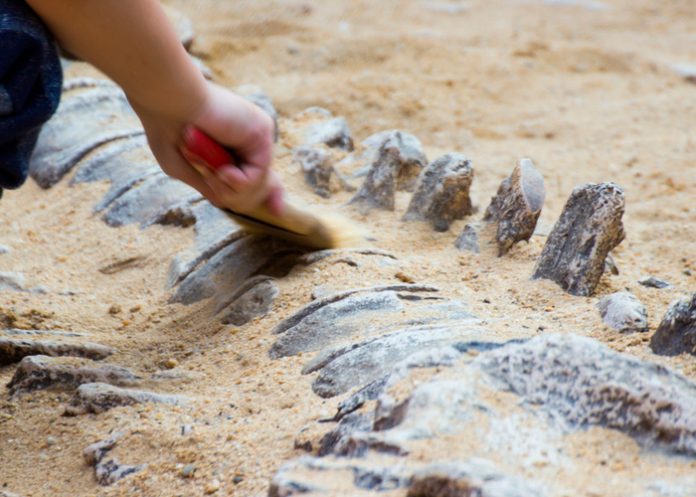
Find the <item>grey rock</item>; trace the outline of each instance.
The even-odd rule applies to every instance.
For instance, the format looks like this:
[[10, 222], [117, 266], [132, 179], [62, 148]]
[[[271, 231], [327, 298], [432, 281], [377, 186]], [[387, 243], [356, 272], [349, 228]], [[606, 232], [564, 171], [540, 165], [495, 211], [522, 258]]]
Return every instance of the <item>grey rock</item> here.
[[341, 249], [331, 249], [312, 252], [302, 255], [297, 262], [298, 265], [310, 265], [315, 264], [330, 257], [336, 256], [357, 255], [382, 257], [393, 260], [397, 260], [396, 256], [389, 252], [377, 249], [355, 248], [345, 248]]
[[26, 291], [25, 282], [25, 278], [22, 273], [12, 272], [0, 272], [0, 292], [7, 291]]
[[475, 459], [464, 462], [443, 461], [431, 464], [415, 472], [411, 480], [407, 497], [467, 497], [471, 496], [484, 497], [520, 497], [541, 496], [544, 492], [537, 486], [519, 478], [512, 477], [501, 472], [488, 460]]
[[668, 288], [672, 285], [666, 281], [656, 277], [651, 276], [641, 279], [639, 282], [641, 285], [649, 288], [662, 289]]
[[284, 464], [274, 476], [270, 484], [268, 497], [289, 497], [323, 490], [316, 482], [306, 481], [301, 481], [292, 474], [298, 467], [298, 462], [293, 461]]
[[598, 308], [605, 324], [614, 329], [621, 332], [640, 332], [647, 331], [648, 327], [647, 317], [647, 311], [644, 305], [632, 294], [628, 292], [618, 292], [601, 298], [598, 304]]
[[545, 0], [545, 3], [549, 5], [568, 6], [577, 6], [585, 8], [589, 10], [597, 11], [601, 11], [606, 10], [610, 8], [606, 3], [594, 0]]
[[691, 64], [683, 63], [681, 64], [676, 64], [672, 65], [672, 68], [675, 73], [681, 77], [686, 81], [690, 83], [696, 83], [696, 64]]
[[140, 378], [124, 367], [107, 364], [96, 364], [84, 359], [60, 358], [54, 358], [46, 356], [30, 356], [24, 358], [19, 364], [8, 386], [11, 395], [56, 387], [67, 388], [75, 388], [82, 384], [89, 383], [106, 383], [121, 386], [127, 386], [134, 385]]
[[195, 221], [195, 242], [193, 246], [179, 254], [171, 262], [168, 277], [168, 287], [173, 287], [185, 278], [204, 261], [208, 260], [225, 247], [246, 236], [246, 232], [224, 211], [217, 208], [208, 202], [204, 201], [196, 204], [189, 209]]
[[401, 145], [402, 155], [404, 159], [401, 169], [397, 173], [397, 190], [402, 191], [414, 191], [423, 168], [427, 165], [428, 161], [424, 153], [422, 144], [418, 138], [411, 134], [403, 131], [395, 130], [390, 130], [377, 133], [364, 140], [361, 145], [364, 151], [360, 158], [360, 162], [367, 165], [362, 172], [357, 174], [357, 176], [364, 176], [368, 174], [373, 164], [378, 160], [381, 148], [387, 141], [396, 139]]
[[478, 233], [476, 229], [471, 225], [467, 224], [464, 228], [462, 232], [455, 242], [455, 246], [458, 250], [463, 251], [467, 251], [475, 253], [480, 253], [480, 248], [478, 238]]
[[609, 253], [605, 261], [605, 265], [604, 270], [605, 274], [610, 274], [616, 276], [620, 275], [620, 271], [611, 253]]
[[447, 154], [428, 165], [421, 174], [419, 183], [410, 203], [404, 221], [421, 220], [429, 221], [436, 231], [447, 231], [454, 220], [461, 219], [473, 213], [473, 207], [469, 191], [474, 178], [474, 170], [469, 160], [461, 154]]
[[11, 492], [5, 491], [0, 491], [0, 497], [20, 497], [19, 495]]
[[178, 395], [166, 395], [148, 391], [130, 389], [126, 389], [103, 383], [86, 383], [78, 387], [65, 411], [67, 415], [78, 415], [88, 413], [99, 414], [115, 407], [133, 405], [143, 403], [157, 403], [178, 406], [186, 404], [188, 398]]
[[95, 468], [95, 476], [98, 483], [103, 486], [108, 486], [113, 484], [129, 475], [139, 472], [146, 468], [146, 465], [123, 465], [115, 458], [97, 464]]
[[298, 163], [302, 169], [306, 181], [316, 194], [324, 198], [329, 198], [331, 195], [331, 179], [334, 174], [333, 160], [330, 153], [320, 148], [304, 146], [296, 149], [293, 154], [294, 161]]
[[572, 427], [582, 428], [595, 425], [603, 426], [624, 432], [647, 446], [657, 446], [673, 452], [696, 455], [696, 385], [680, 375], [660, 366], [621, 355], [594, 340], [569, 334], [548, 334], [520, 344], [511, 345], [480, 355], [474, 362], [509, 389], [531, 404], [542, 406], [544, 410]]
[[10, 247], [6, 245], [0, 244], [0, 255], [7, 254], [8, 254], [11, 252], [11, 248]]
[[234, 89], [235, 92], [256, 105], [272, 118], [275, 128], [275, 139], [277, 140], [279, 133], [279, 128], [278, 121], [279, 115], [270, 97], [259, 87], [255, 85], [243, 85]]
[[323, 144], [331, 148], [336, 148], [347, 151], [352, 151], [354, 147], [352, 136], [345, 118], [341, 117], [331, 117], [309, 126], [304, 131], [304, 145], [311, 146]]
[[538, 262], [533, 277], [535, 279], [543, 278], [554, 281], [570, 294], [581, 296], [589, 296], [593, 294], [604, 271], [606, 257], [625, 237], [622, 219], [625, 208], [624, 192], [614, 183], [582, 185], [574, 190], [552, 232], [549, 236]]
[[115, 432], [108, 438], [90, 445], [83, 450], [83, 457], [87, 465], [94, 466], [101, 462], [108, 452], [115, 447], [119, 440], [123, 438], [124, 434], [121, 432]]
[[662, 355], [672, 356], [687, 353], [696, 356], [696, 292], [689, 298], [673, 302], [661, 322], [657, 330], [651, 339], [650, 346], [653, 352]]
[[51, 188], [83, 158], [92, 151], [103, 145], [113, 141], [142, 135], [143, 131], [139, 121], [130, 106], [124, 94], [114, 85], [108, 86], [104, 85], [91, 88], [63, 100], [56, 113], [42, 128], [30, 165], [31, 176], [43, 188]]
[[495, 197], [493, 197], [484, 217], [484, 221], [498, 224], [496, 238], [499, 250], [499, 256], [506, 254], [517, 242], [530, 240], [535, 231], [538, 219], [542, 210], [545, 198], [545, 190], [543, 178], [529, 158], [520, 160], [510, 176], [502, 182]]
[[19, 362], [25, 357], [38, 355], [53, 356], [68, 356], [86, 358], [100, 360], [105, 358], [114, 353], [114, 349], [103, 345], [86, 342], [72, 342], [52, 340], [37, 339], [7, 338], [0, 336], [0, 366], [11, 364]]
[[184, 203], [191, 203], [202, 198], [198, 192], [184, 183], [162, 174], [156, 174], [146, 178], [143, 182], [126, 192], [111, 203], [103, 218], [108, 225], [115, 227], [138, 223], [143, 227], [149, 226], [165, 216], [167, 212], [178, 207]]
[[393, 211], [395, 207], [395, 192], [400, 189], [411, 190], [420, 172], [426, 166], [426, 159], [421, 149], [414, 147], [399, 131], [389, 133], [380, 146], [376, 155], [371, 165], [370, 170], [362, 186], [350, 202], [362, 205], [364, 209], [379, 208]]
[[29, 330], [15, 329], [11, 328], [9, 329], [4, 329], [0, 330], [0, 334], [15, 336], [39, 336], [44, 335], [66, 337], [83, 337], [87, 335], [85, 333], [69, 332], [58, 330]]
[[321, 438], [318, 455], [322, 457], [331, 454], [345, 454], [350, 452], [351, 450], [348, 446], [352, 437], [358, 433], [366, 433], [372, 431], [373, 427], [373, 420], [369, 413], [353, 413], [344, 416], [335, 428]]
[[260, 276], [246, 281], [232, 296], [231, 300], [227, 300], [220, 311], [222, 317], [221, 320], [223, 324], [230, 324], [238, 326], [242, 326], [257, 317], [264, 316], [269, 313], [272, 308], [273, 304], [280, 292], [278, 287], [272, 278]]

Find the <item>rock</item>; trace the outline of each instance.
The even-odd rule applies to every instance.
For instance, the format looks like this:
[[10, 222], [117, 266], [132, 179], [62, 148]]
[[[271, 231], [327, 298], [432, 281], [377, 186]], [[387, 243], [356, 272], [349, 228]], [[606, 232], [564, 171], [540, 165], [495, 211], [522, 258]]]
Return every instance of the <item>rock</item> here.
[[95, 466], [95, 476], [98, 483], [103, 486], [111, 485], [124, 478], [129, 475], [139, 472], [145, 469], [146, 465], [123, 465], [115, 458], [99, 463]]
[[569, 334], [549, 334], [532, 339], [522, 344], [511, 345], [480, 355], [474, 362], [503, 385], [532, 405], [537, 405], [555, 417], [561, 418], [569, 425], [580, 429], [599, 425], [624, 432], [646, 446], [657, 446], [672, 452], [696, 456], [696, 385], [680, 375], [658, 365], [623, 356], [594, 340]]
[[42, 128], [30, 165], [30, 175], [43, 188], [50, 188], [55, 184], [81, 160], [90, 152], [105, 144], [117, 140], [135, 137], [143, 134], [143, 129], [137, 117], [131, 108], [123, 92], [114, 85], [90, 88], [75, 95], [63, 99], [56, 113]]
[[0, 244], [0, 255], [8, 254], [11, 252], [11, 248], [10, 247], [6, 245]]
[[202, 263], [210, 258], [227, 246], [247, 235], [245, 231], [227, 214], [206, 201], [194, 205], [190, 210], [195, 220], [195, 242], [193, 246], [176, 256], [171, 263], [168, 276], [168, 286], [171, 288], [180, 282]]
[[255, 85], [243, 85], [234, 89], [235, 92], [260, 108], [273, 119], [275, 130], [275, 140], [277, 141], [279, 134], [279, 128], [278, 121], [279, 115], [269, 96], [259, 87]]
[[12, 272], [0, 272], [0, 292], [9, 291], [26, 291], [25, 282], [25, 278], [22, 273]]
[[644, 305], [632, 294], [628, 292], [618, 292], [601, 298], [598, 304], [598, 308], [605, 324], [614, 329], [621, 332], [643, 332], [648, 330], [647, 311]]
[[307, 184], [312, 187], [315, 193], [324, 198], [329, 198], [331, 195], [331, 179], [334, 173], [333, 162], [331, 154], [324, 149], [304, 146], [295, 149], [293, 156], [294, 160], [301, 166]]
[[620, 275], [620, 271], [611, 253], [609, 253], [606, 258], [605, 262], [604, 273], [609, 274], [616, 276]]
[[180, 11], [172, 7], [163, 4], [162, 6], [167, 16], [175, 31], [178, 38], [186, 50], [190, 50], [192, 44], [195, 38], [195, 34], [191, 20]]
[[458, 250], [463, 251], [468, 251], [476, 253], [480, 253], [480, 249], [478, 239], [478, 233], [476, 229], [471, 225], [466, 225], [460, 235], [455, 242], [455, 246]]
[[347, 151], [352, 151], [354, 147], [352, 136], [345, 118], [341, 117], [331, 117], [306, 127], [304, 134], [304, 140], [303, 145], [312, 146], [323, 144], [331, 148], [336, 148]]
[[114, 353], [114, 349], [103, 345], [86, 342], [70, 342], [51, 340], [45, 340], [13, 338], [0, 337], [0, 366], [16, 363], [28, 356], [44, 355], [45, 356], [67, 356], [87, 358], [97, 360], [103, 359]]
[[86, 383], [106, 383], [121, 386], [129, 386], [135, 384], [140, 378], [124, 367], [107, 364], [95, 364], [88, 360], [68, 358], [54, 358], [39, 355], [26, 357], [20, 362], [8, 386], [11, 395], [55, 387], [68, 388], [74, 388]]
[[[370, 171], [373, 165], [379, 158], [380, 150], [385, 142], [395, 138], [401, 144], [402, 156], [411, 160], [405, 160], [401, 170], [397, 172], [397, 191], [414, 191], [423, 168], [427, 165], [428, 161], [423, 151], [423, 146], [419, 139], [412, 134], [397, 130], [378, 132], [364, 140], [361, 144], [363, 152], [357, 161], [366, 165], [356, 173], [354, 177], [366, 176]], [[350, 155], [349, 160], [356, 161]]]
[[361, 204], [365, 208], [379, 208], [393, 211], [395, 207], [395, 191], [401, 189], [409, 190], [413, 188], [417, 177], [426, 164], [426, 159], [421, 149], [413, 147], [411, 142], [405, 138], [400, 132], [396, 131], [388, 134], [382, 143], [371, 165], [370, 170], [362, 186], [350, 202]]
[[120, 388], [112, 385], [101, 383], [87, 383], [79, 386], [64, 413], [73, 416], [88, 413], [99, 414], [115, 407], [126, 406], [143, 403], [158, 403], [177, 406], [185, 405], [187, 398], [177, 395], [165, 395], [147, 391]]
[[274, 302], [280, 292], [279, 288], [272, 279], [264, 276], [259, 276], [246, 281], [233, 295], [231, 300], [223, 306], [220, 312], [222, 316], [222, 323], [242, 326], [257, 317], [264, 316], [270, 312]]
[[657, 330], [651, 339], [650, 347], [655, 354], [671, 356], [687, 353], [696, 356], [696, 292], [691, 297], [686, 299], [677, 301], [671, 304], [669, 309], [663, 318]]
[[167, 214], [167, 212], [184, 204], [190, 204], [202, 198], [198, 192], [186, 184], [160, 173], [146, 178], [143, 182], [126, 192], [111, 203], [108, 211], [104, 214], [103, 219], [108, 225], [115, 227], [138, 223], [143, 227], [149, 226]]
[[87, 465], [94, 466], [100, 462], [110, 450], [114, 448], [119, 440], [123, 438], [124, 434], [120, 432], [116, 432], [105, 440], [91, 444], [83, 450], [83, 457]]
[[274, 476], [270, 484], [268, 497], [289, 497], [321, 490], [321, 487], [310, 481], [302, 482], [296, 480], [290, 474], [296, 469], [297, 463], [294, 461], [283, 465], [278, 472]]
[[499, 249], [499, 256], [506, 254], [515, 244], [521, 241], [529, 241], [535, 231], [538, 219], [542, 210], [545, 198], [545, 190], [543, 178], [529, 158], [520, 160], [510, 176], [502, 182], [495, 197], [493, 197], [484, 217], [485, 222], [497, 223], [496, 241]]
[[605, 260], [609, 252], [621, 242], [625, 236], [622, 220], [625, 204], [623, 191], [614, 183], [590, 184], [578, 187], [574, 190], [552, 232], [549, 236], [538, 262], [533, 277], [535, 279], [543, 278], [554, 281], [570, 294], [580, 296], [589, 296], [593, 294], [604, 271]]
[[672, 67], [673, 71], [687, 82], [696, 84], [696, 64], [673, 64]]
[[373, 419], [369, 414], [359, 413], [352, 413], [343, 417], [335, 428], [321, 438], [318, 455], [322, 457], [331, 454], [346, 454], [351, 450], [346, 446], [349, 444], [351, 437], [357, 433], [364, 433], [373, 430]]
[[193, 464], [187, 464], [182, 468], [181, 472], [181, 476], [184, 478], [193, 478], [197, 469], [197, 467]]
[[650, 288], [660, 289], [669, 288], [671, 284], [661, 279], [652, 276], [641, 279], [639, 282], [640, 285]]
[[474, 171], [470, 161], [464, 156], [460, 154], [447, 154], [427, 166], [421, 175], [419, 184], [413, 196], [404, 219], [405, 221], [420, 220], [429, 221], [436, 231], [447, 231], [454, 220], [462, 219], [474, 212], [469, 192], [474, 176]]
[[236, 291], [248, 277], [264, 273], [267, 265], [288, 255], [301, 254], [303, 250], [276, 239], [268, 237], [250, 236], [244, 236], [228, 245], [198, 267], [183, 280], [170, 300], [171, 303], [180, 303], [188, 305], [216, 295], [229, 295]]
[[[306, 265], [308, 266], [319, 262], [333, 256], [357, 255], [370, 256], [374, 256], [381, 257], [393, 260], [399, 260], [396, 256], [389, 252], [377, 249], [355, 248], [344, 248], [340, 249], [330, 249], [311, 252], [303, 255], [298, 259], [297, 264]], [[437, 291], [437, 289], [433, 289], [432, 291]]]
[[472, 496], [489, 497], [526, 497], [543, 495], [541, 489], [519, 478], [511, 477], [500, 472], [492, 463], [486, 460], [477, 459], [464, 462], [445, 461], [433, 463], [417, 471], [412, 477], [407, 497], [468, 497]]

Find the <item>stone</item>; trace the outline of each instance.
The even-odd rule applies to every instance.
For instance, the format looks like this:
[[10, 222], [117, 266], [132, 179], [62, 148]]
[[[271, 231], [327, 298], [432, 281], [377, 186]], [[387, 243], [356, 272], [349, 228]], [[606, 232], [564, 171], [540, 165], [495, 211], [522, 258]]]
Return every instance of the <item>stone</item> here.
[[52, 340], [21, 338], [8, 338], [0, 336], [0, 366], [16, 363], [28, 356], [44, 355], [45, 356], [66, 356], [79, 357], [97, 360], [103, 359], [109, 356], [115, 352], [112, 348], [102, 345], [88, 342], [72, 342]]
[[322, 457], [331, 454], [347, 454], [350, 450], [347, 446], [352, 436], [357, 433], [371, 431], [373, 427], [373, 419], [369, 414], [353, 412], [344, 416], [335, 428], [321, 438], [318, 455]]
[[649, 288], [662, 289], [668, 288], [672, 285], [666, 281], [656, 277], [650, 276], [639, 280], [639, 284]]
[[108, 438], [90, 445], [83, 450], [83, 457], [87, 465], [94, 466], [100, 462], [110, 450], [114, 448], [118, 442], [125, 435], [121, 432], [116, 432]]
[[8, 254], [11, 253], [11, 249], [10, 247], [6, 245], [0, 244], [0, 255]]
[[602, 426], [625, 433], [647, 447], [656, 446], [667, 451], [696, 456], [696, 384], [664, 367], [624, 356], [591, 339], [570, 334], [549, 334], [534, 338], [522, 344], [512, 344], [481, 355], [475, 359], [474, 363], [528, 403], [539, 406], [553, 416], [564, 420], [569, 426], [581, 429], [591, 426]]
[[334, 173], [333, 160], [331, 154], [324, 149], [312, 147], [305, 146], [295, 149], [293, 155], [294, 161], [300, 165], [306, 182], [319, 197], [328, 198], [331, 196], [331, 180]]
[[370, 166], [370, 170], [361, 188], [350, 202], [362, 205], [364, 209], [377, 208], [394, 211], [395, 205], [395, 192], [402, 189], [407, 190], [412, 190], [422, 169], [426, 166], [426, 159], [421, 149], [413, 147], [411, 143], [399, 132], [395, 131], [386, 136]]
[[538, 219], [542, 210], [545, 198], [545, 190], [543, 178], [530, 159], [525, 158], [520, 160], [510, 176], [501, 183], [496, 195], [492, 200], [484, 216], [484, 221], [497, 224], [496, 239], [499, 251], [499, 256], [505, 255], [515, 244], [521, 241], [529, 241], [535, 231]]
[[64, 413], [73, 416], [88, 413], [99, 414], [115, 407], [133, 405], [143, 403], [156, 403], [177, 406], [185, 405], [188, 398], [178, 395], [166, 395], [148, 391], [130, 389], [126, 389], [103, 383], [86, 383], [78, 387]]
[[235, 92], [260, 108], [268, 115], [271, 117], [274, 123], [275, 130], [274, 135], [276, 142], [279, 135], [279, 125], [278, 123], [279, 115], [270, 97], [259, 87], [255, 85], [243, 85], [234, 89]]
[[162, 172], [148, 177], [141, 183], [126, 192], [112, 202], [103, 217], [104, 221], [112, 227], [117, 227], [137, 223], [142, 227], [147, 227], [166, 215], [168, 211], [176, 208], [183, 204], [192, 203], [201, 199], [201, 194], [185, 183], [169, 177]]
[[673, 64], [672, 67], [673, 71], [687, 82], [696, 84], [696, 64], [691, 64], [684, 63], [680, 64]]
[[114, 85], [92, 87], [63, 99], [56, 113], [42, 128], [30, 164], [30, 175], [44, 189], [50, 188], [63, 178], [74, 166], [88, 154], [101, 146], [114, 141], [138, 136], [144, 134], [139, 120], [131, 108], [123, 92]]
[[140, 378], [124, 367], [107, 364], [97, 364], [85, 359], [65, 358], [54, 358], [40, 355], [26, 357], [20, 362], [8, 386], [11, 395], [56, 387], [72, 389], [86, 383], [106, 383], [121, 386], [130, 386], [136, 384]]
[[628, 292], [617, 292], [601, 298], [598, 304], [598, 308], [605, 324], [614, 329], [621, 332], [643, 332], [648, 330], [647, 311], [644, 305], [632, 294]]
[[535, 269], [533, 279], [549, 279], [557, 283], [568, 293], [578, 296], [592, 296], [604, 271], [605, 260], [610, 251], [623, 241], [625, 234], [622, 222], [625, 206], [624, 194], [620, 187], [613, 183], [583, 185], [576, 188], [571, 195], [557, 223], [549, 236]]
[[120, 480], [129, 475], [136, 473], [145, 469], [146, 465], [124, 465], [119, 463], [118, 459], [114, 458], [105, 460], [106, 456], [125, 435], [120, 432], [116, 432], [112, 436], [105, 440], [91, 445], [84, 449], [83, 454], [86, 463], [95, 468], [95, 476], [98, 483], [103, 486], [108, 486]]
[[233, 294], [231, 300], [224, 304], [219, 312], [221, 316], [221, 320], [223, 324], [229, 324], [237, 326], [241, 326], [247, 323], [253, 319], [268, 314], [271, 310], [274, 302], [280, 293], [280, 291], [273, 279], [263, 276], [259, 276], [248, 280], [237, 290]]
[[347, 151], [352, 151], [354, 147], [352, 136], [346, 120], [342, 117], [331, 117], [330, 117], [307, 127], [304, 131], [303, 136], [304, 138], [303, 145], [310, 146], [314, 146], [323, 144], [331, 148], [336, 148]]
[[475, 227], [469, 224], [467, 224], [455, 242], [455, 246], [458, 250], [463, 251], [467, 251], [479, 254], [480, 250], [478, 238], [478, 233]]
[[441, 232], [447, 231], [453, 221], [463, 218], [473, 213], [473, 207], [469, 191], [474, 178], [474, 170], [470, 161], [463, 154], [446, 154], [428, 165], [421, 174], [419, 183], [410, 203], [404, 220], [409, 221], [416, 220], [429, 221], [435, 230]]
[[673, 356], [686, 353], [696, 356], [696, 292], [689, 298], [673, 302], [661, 322], [657, 330], [651, 339], [650, 346], [653, 352], [660, 355]]
[[25, 278], [23, 273], [13, 272], [0, 272], [0, 292], [11, 291], [26, 291], [26, 286]]

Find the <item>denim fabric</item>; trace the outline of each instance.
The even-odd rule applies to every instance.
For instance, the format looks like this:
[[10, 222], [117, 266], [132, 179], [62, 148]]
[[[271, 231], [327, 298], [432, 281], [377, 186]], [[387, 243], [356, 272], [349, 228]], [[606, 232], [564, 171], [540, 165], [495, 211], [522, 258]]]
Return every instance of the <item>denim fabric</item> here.
[[59, 102], [62, 84], [62, 71], [56, 47], [50, 32], [23, 0], [0, 0], [0, 190], [17, 188], [23, 184], [28, 174], [29, 160], [36, 143], [40, 129], [55, 111]]

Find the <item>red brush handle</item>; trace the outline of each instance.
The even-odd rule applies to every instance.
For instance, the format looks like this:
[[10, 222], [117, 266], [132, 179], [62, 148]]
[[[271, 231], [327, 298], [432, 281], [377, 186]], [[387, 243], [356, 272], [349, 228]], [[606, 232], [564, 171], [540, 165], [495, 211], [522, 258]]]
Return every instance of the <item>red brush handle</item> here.
[[194, 126], [189, 126], [184, 130], [183, 137], [183, 144], [181, 151], [185, 158], [200, 171], [202, 166], [211, 171], [218, 171], [222, 166], [236, 165], [237, 162], [233, 154], [206, 134]]

